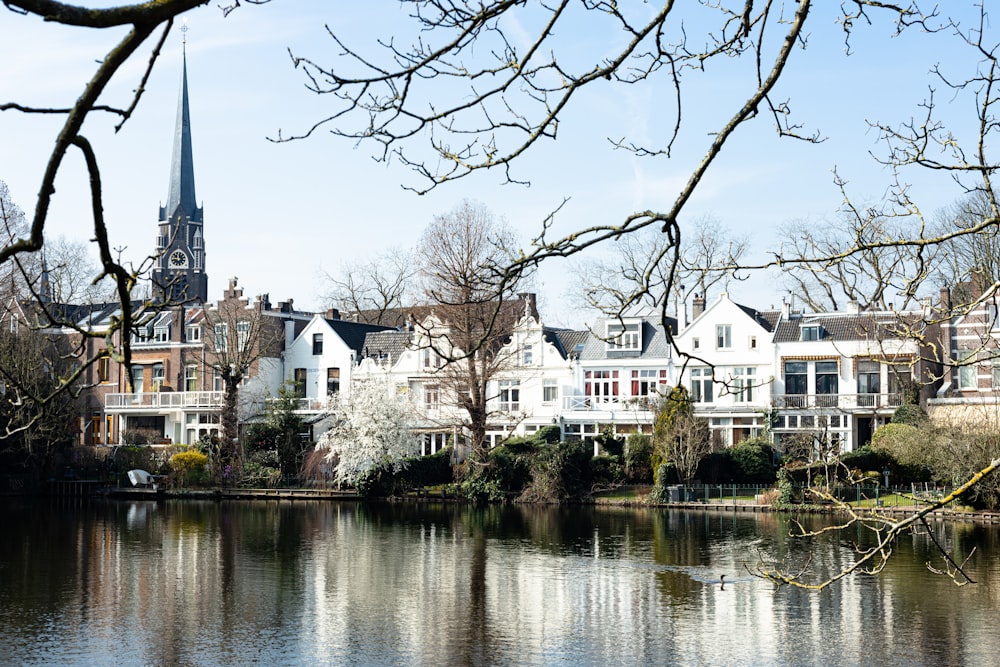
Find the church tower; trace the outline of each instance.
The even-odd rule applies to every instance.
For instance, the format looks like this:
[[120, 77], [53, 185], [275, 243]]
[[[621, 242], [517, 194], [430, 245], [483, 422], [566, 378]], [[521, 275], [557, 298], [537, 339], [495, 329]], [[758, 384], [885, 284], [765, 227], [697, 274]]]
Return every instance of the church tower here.
[[171, 303], [206, 303], [208, 299], [208, 280], [205, 268], [205, 255], [203, 229], [203, 209], [196, 204], [186, 65], [186, 51], [185, 47], [168, 192], [165, 206], [160, 207], [155, 261], [152, 275], [154, 299]]

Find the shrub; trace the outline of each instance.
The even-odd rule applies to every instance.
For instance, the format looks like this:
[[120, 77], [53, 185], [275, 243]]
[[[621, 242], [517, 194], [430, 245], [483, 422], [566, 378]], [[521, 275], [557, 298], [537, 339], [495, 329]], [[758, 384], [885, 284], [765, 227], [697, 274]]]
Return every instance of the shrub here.
[[531, 476], [531, 455], [512, 452], [506, 445], [501, 445], [490, 451], [483, 462], [468, 461], [464, 464], [465, 473], [459, 488], [464, 497], [475, 502], [502, 502], [523, 489]]
[[611, 488], [621, 484], [625, 481], [625, 471], [617, 456], [600, 455], [592, 458], [590, 462], [590, 472], [592, 481], [595, 486], [606, 488]]
[[929, 422], [929, 418], [925, 411], [917, 404], [911, 404], [907, 403], [899, 406], [895, 411], [891, 419], [891, 423], [896, 424], [904, 424], [916, 427], [920, 427], [925, 425]]
[[591, 453], [581, 441], [573, 440], [540, 449], [532, 459], [530, 465], [530, 481], [520, 496], [520, 500], [536, 502], [559, 502], [583, 498], [590, 495], [592, 487]]
[[206, 481], [208, 477], [207, 471], [208, 457], [204, 454], [196, 450], [187, 450], [174, 454], [170, 459], [170, 465], [175, 475], [175, 480], [182, 486], [202, 483]]
[[653, 450], [652, 440], [650, 436], [636, 433], [630, 435], [627, 440], [623, 456], [624, 474], [627, 482], [636, 483], [651, 483], [653, 479], [653, 468], [651, 462]]
[[773, 448], [768, 442], [755, 439], [751, 439], [741, 442], [727, 450], [731, 463], [731, 470], [733, 477], [733, 482], [747, 484], [772, 484], [776, 478], [776, 472], [773, 464], [774, 454]]

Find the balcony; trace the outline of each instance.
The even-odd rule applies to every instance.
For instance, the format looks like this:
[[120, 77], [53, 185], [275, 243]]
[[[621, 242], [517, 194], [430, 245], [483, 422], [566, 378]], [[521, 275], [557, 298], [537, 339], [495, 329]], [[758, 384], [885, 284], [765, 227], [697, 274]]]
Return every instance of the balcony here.
[[645, 396], [564, 396], [562, 400], [562, 410], [567, 411], [650, 411], [650, 398]]
[[166, 391], [162, 392], [120, 393], [106, 394], [105, 407], [108, 412], [120, 412], [135, 411], [219, 408], [223, 405], [223, 392], [217, 391], [175, 392]]
[[774, 407], [781, 409], [801, 409], [806, 410], [830, 408], [844, 410], [872, 410], [893, 409], [902, 405], [902, 397], [900, 393], [885, 393], [883, 394], [794, 394], [778, 395], [774, 396]]

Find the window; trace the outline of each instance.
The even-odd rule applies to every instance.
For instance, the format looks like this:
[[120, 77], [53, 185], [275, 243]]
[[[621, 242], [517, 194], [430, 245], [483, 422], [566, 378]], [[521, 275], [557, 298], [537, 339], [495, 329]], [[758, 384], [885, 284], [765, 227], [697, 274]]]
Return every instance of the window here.
[[224, 381], [221, 373], [216, 369], [213, 374], [213, 391], [219, 392], [224, 391]]
[[731, 325], [727, 324], [721, 324], [716, 326], [716, 349], [731, 349], [732, 345], [731, 330]]
[[198, 391], [197, 364], [190, 364], [185, 367], [185, 387], [186, 391]]
[[152, 370], [152, 391], [159, 391], [164, 383], [164, 366], [161, 362], [153, 365]]
[[99, 412], [93, 412], [92, 414], [90, 426], [91, 432], [91, 444], [96, 445], [101, 443], [101, 426], [102, 420]]
[[666, 384], [666, 369], [635, 369], [631, 371], [631, 395], [635, 397], [644, 397], [655, 395], [658, 391], [659, 384]]
[[880, 368], [878, 362], [867, 360], [858, 361], [858, 393], [867, 394], [876, 394], [880, 392]]
[[545, 378], [543, 381], [543, 403], [550, 404], [556, 402], [558, 399], [558, 387], [557, 380], [553, 378]]
[[98, 359], [97, 370], [98, 381], [101, 383], [107, 383], [110, 378], [110, 359], [107, 357], [102, 357]]
[[752, 367], [733, 368], [733, 393], [737, 402], [753, 402], [756, 386], [756, 369]]
[[994, 357], [992, 360], [992, 385], [994, 389], [1000, 389], [1000, 357]]
[[520, 408], [519, 402], [520, 380], [500, 380], [499, 385], [500, 410], [504, 412], [517, 412]]
[[16, 334], [18, 331], [18, 321], [17, 317], [11, 314], [9, 320], [9, 329], [10, 333]]
[[803, 325], [800, 332], [800, 340], [805, 341], [819, 341], [822, 337], [822, 330], [820, 325], [811, 324], [813, 325]]
[[293, 377], [294, 391], [296, 396], [300, 398], [305, 398], [306, 394], [307, 368], [295, 368]]
[[695, 337], [693, 338], [692, 339], [692, 350], [696, 350], [700, 349], [700, 339], [696, 337]]
[[197, 325], [189, 325], [186, 329], [186, 337], [188, 342], [195, 342], [200, 341], [200, 334], [201, 328]]
[[690, 372], [690, 392], [692, 401], [709, 403], [713, 401], [713, 373], [712, 368], [692, 368]]
[[163, 327], [158, 327], [154, 329], [154, 341], [162, 343], [169, 342], [170, 338], [170, 329], [168, 325]]
[[436, 384], [429, 384], [424, 386], [424, 405], [426, 410], [436, 410], [439, 408], [440, 398], [440, 387]]
[[423, 348], [422, 355], [423, 367], [426, 369], [436, 369], [441, 367], [442, 363], [441, 357], [431, 348]]
[[788, 407], [805, 407], [805, 401], [804, 397], [808, 392], [808, 362], [788, 361], [784, 365], [784, 381], [786, 398], [785, 400]]
[[959, 389], [964, 390], [973, 390], [977, 388], [977, 383], [975, 359], [975, 353], [970, 351], [959, 352], [959, 365], [958, 369], [959, 381]]
[[751, 350], [756, 350], [757, 348], [757, 337], [755, 336], [750, 336], [748, 342], [748, 348]]
[[109, 444], [112, 442], [113, 438], [114, 417], [111, 415], [106, 415], [106, 420], [105, 442]]
[[608, 323], [606, 329], [608, 341], [607, 349], [613, 351], [641, 351], [640, 323], [636, 322], [623, 324], [615, 322], [616, 323]]
[[214, 351], [218, 353], [227, 351], [228, 328], [226, 323], [218, 323], [214, 325], [214, 342], [213, 340]]
[[236, 328], [237, 330], [237, 338], [238, 350], [243, 353], [247, 348], [249, 344], [250, 332], [251, 327], [250, 322], [245, 320], [237, 322]]
[[815, 365], [817, 404], [818, 407], [834, 407], [838, 404], [836, 396], [839, 392], [839, 369], [838, 362], [834, 361], [817, 361]]
[[312, 337], [312, 355], [321, 355], [323, 352], [323, 333], [315, 333]]
[[522, 349], [522, 365], [527, 366], [532, 365], [533, 361], [533, 346], [530, 344], [526, 344]]
[[133, 389], [133, 393], [140, 393], [143, 391], [144, 369], [140, 366], [134, 366], [131, 370]]
[[340, 389], [340, 368], [327, 368], [327, 395], [339, 393]]
[[585, 392], [586, 396], [591, 397], [598, 402], [614, 402], [619, 394], [619, 382], [618, 384], [619, 370], [608, 371], [585, 371]]

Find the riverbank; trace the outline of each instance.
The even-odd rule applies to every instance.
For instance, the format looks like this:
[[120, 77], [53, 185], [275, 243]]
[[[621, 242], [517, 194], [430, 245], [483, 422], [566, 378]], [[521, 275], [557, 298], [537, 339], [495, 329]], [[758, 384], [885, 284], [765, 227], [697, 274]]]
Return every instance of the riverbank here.
[[[216, 488], [208, 489], [174, 489], [131, 487], [107, 487], [99, 488], [91, 483], [78, 483], [74, 487], [60, 483], [52, 486], [50, 495], [96, 496], [126, 500], [275, 500], [281, 501], [326, 500], [359, 501], [364, 500], [352, 491], [319, 488], [273, 489]], [[836, 507], [828, 506], [805, 505], [780, 508], [747, 500], [716, 500], [649, 504], [645, 493], [638, 491], [625, 496], [595, 497], [589, 503], [601, 507], [682, 509], [692, 511], [721, 511], [739, 513], [761, 513], [780, 512], [796, 514], [807, 513], [837, 513]], [[932, 517], [937, 520], [964, 521], [1000, 525], [1000, 512], [944, 508], [935, 512]], [[917, 505], [882, 506], [875, 508], [880, 516], [905, 517], [920, 509]], [[458, 498], [420, 493], [397, 500], [401, 502], [462, 502]]]

